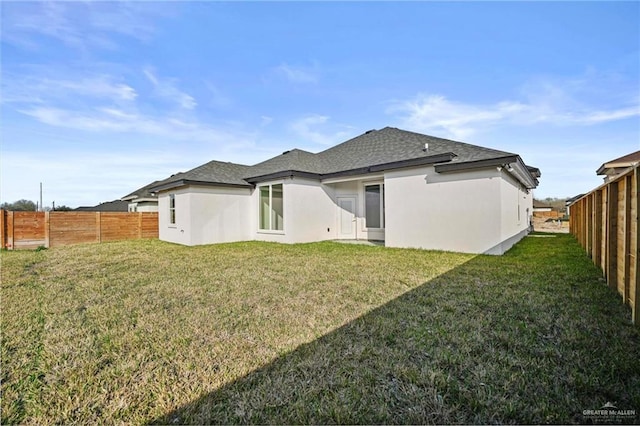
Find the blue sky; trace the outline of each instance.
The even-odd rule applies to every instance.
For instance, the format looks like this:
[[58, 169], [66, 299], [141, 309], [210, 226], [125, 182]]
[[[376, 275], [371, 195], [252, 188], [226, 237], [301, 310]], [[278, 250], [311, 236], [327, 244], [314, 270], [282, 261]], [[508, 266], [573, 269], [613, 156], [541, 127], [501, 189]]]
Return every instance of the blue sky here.
[[603, 162], [640, 149], [640, 2], [450, 2], [256, 2], [1, 2], [1, 160], [0, 202], [39, 198], [39, 182], [44, 182], [43, 204], [90, 205], [119, 198], [148, 183], [215, 159], [252, 165], [294, 147], [316, 152], [370, 130], [391, 126], [518, 153], [526, 163], [540, 168], [543, 174], [535, 197], [571, 196], [590, 190], [603, 182], [594, 172]]

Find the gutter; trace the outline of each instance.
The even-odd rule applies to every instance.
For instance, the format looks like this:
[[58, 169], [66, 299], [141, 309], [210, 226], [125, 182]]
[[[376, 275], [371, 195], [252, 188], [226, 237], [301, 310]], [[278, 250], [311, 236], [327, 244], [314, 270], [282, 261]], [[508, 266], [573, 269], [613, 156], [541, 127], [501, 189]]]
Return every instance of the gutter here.
[[180, 187], [192, 185], [199, 186], [220, 186], [227, 187], [248, 188], [252, 188], [253, 186], [249, 184], [237, 184], [217, 182], [200, 181], [185, 179], [174, 181], [163, 184], [149, 188], [149, 191], [154, 193]]
[[249, 182], [254, 184], [260, 182], [287, 177], [301, 177], [318, 180], [340, 177], [352, 176], [395, 169], [433, 164], [451, 161], [456, 155], [451, 152], [429, 156], [397, 161], [370, 166], [323, 174], [291, 170], [281, 171], [269, 174], [245, 178]]

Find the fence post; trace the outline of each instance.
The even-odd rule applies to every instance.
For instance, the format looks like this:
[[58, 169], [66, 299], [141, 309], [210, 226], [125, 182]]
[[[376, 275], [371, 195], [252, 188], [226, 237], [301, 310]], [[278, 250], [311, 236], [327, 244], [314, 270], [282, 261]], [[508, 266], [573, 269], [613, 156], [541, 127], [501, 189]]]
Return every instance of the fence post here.
[[594, 193], [594, 237], [593, 244], [594, 248], [593, 253], [594, 253], [593, 258], [594, 263], [600, 267], [602, 263], [601, 261], [602, 253], [602, 191], [599, 190]]
[[628, 176], [624, 178], [624, 227], [624, 239], [621, 243], [623, 244], [623, 252], [624, 258], [623, 271], [624, 275], [623, 279], [624, 283], [623, 296], [623, 302], [627, 304], [629, 303], [630, 291], [631, 281], [630, 283], [631, 253], [631, 198], [632, 194], [631, 190], [632, 180], [632, 176]]
[[7, 242], [6, 245], [7, 249], [12, 250], [14, 249], [14, 213], [13, 211], [9, 211], [7, 212], [6, 223], [7, 236], [6, 238]]
[[140, 238], [141, 239], [143, 235], [143, 214], [142, 212], [138, 212], [138, 238]]
[[50, 247], [50, 212], [46, 211], [45, 213], [44, 220], [44, 237], [45, 247], [48, 248]]
[[102, 238], [101, 233], [101, 214], [98, 210], [96, 213], [96, 242], [100, 243]]
[[5, 248], [6, 248], [6, 212], [4, 209], [0, 209], [0, 248], [4, 249]]
[[635, 325], [640, 325], [640, 315], [639, 311], [640, 299], [640, 273], [639, 269], [640, 265], [640, 192], [640, 167], [636, 165], [634, 172], [635, 192], [636, 231], [634, 236], [636, 241], [635, 245], [636, 249], [634, 256], [633, 263], [635, 271], [635, 279], [633, 295], [634, 295], [634, 303], [632, 309], [632, 320]]
[[612, 182], [607, 185], [608, 191], [608, 203], [607, 208], [608, 230], [607, 253], [607, 282], [610, 288], [617, 290], [617, 249], [618, 231], [617, 233], [618, 223], [617, 217], [618, 211], [618, 186], [617, 182]]

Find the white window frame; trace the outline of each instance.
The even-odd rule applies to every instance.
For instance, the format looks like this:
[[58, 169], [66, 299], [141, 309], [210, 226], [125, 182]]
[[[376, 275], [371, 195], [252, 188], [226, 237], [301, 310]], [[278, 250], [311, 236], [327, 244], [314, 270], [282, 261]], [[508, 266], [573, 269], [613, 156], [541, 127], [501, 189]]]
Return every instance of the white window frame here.
[[[385, 230], [385, 193], [384, 182], [380, 181], [381, 182], [369, 182], [363, 183], [363, 196], [364, 228], [367, 230]], [[380, 186], [380, 227], [369, 227], [366, 220], [367, 216], [366, 195], [366, 186]]]
[[[284, 182], [275, 182], [274, 183], [262, 185], [258, 186], [258, 233], [284, 234]], [[282, 188], [282, 229], [272, 229], [273, 217], [272, 219], [273, 209], [273, 186], [275, 186], [279, 184]], [[262, 208], [261, 203], [261, 196], [262, 189], [269, 187], [269, 203], [268, 207], [269, 217], [268, 219], [269, 229], [263, 229], [262, 226], [263, 220], [262, 222], [261, 212]]]
[[169, 213], [169, 225], [176, 225], [176, 212], [175, 205], [176, 207], [175, 198], [175, 194], [171, 193], [168, 197], [169, 201], [168, 209]]

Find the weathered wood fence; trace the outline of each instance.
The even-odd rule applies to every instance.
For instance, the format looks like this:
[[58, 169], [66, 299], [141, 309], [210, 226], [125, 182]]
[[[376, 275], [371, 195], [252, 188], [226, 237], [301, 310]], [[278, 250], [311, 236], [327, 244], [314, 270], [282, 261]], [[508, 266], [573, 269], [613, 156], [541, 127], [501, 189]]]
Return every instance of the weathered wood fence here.
[[119, 212], [29, 212], [0, 210], [0, 247], [11, 250], [43, 247], [53, 247], [73, 244], [158, 237], [158, 213], [152, 212], [137, 212], [133, 213]]
[[557, 219], [563, 217], [563, 216], [560, 212], [556, 211], [534, 211], [533, 214], [534, 217], [545, 218]]
[[636, 166], [616, 179], [597, 188], [570, 205], [570, 231], [577, 239], [593, 260], [602, 270], [609, 286], [620, 293], [624, 303], [632, 307], [633, 324], [640, 325], [640, 313], [638, 309], [640, 304], [639, 244], [639, 209], [640, 168]]

